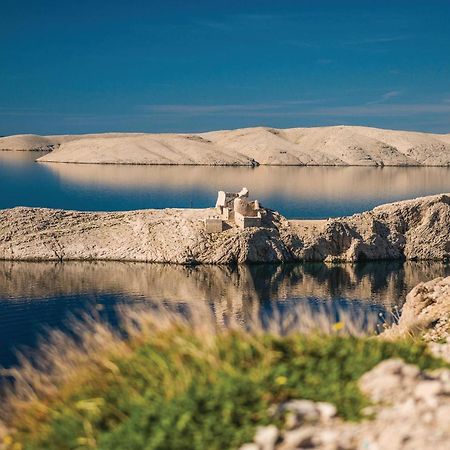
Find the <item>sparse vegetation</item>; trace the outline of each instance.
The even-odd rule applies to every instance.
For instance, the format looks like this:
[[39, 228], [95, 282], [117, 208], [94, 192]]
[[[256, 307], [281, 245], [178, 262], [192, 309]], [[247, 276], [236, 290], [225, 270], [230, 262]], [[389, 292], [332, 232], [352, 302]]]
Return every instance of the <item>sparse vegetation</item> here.
[[349, 335], [345, 323], [331, 324], [330, 328], [282, 334], [259, 329], [243, 330], [234, 326], [222, 329], [210, 326], [204, 316], [182, 321], [178, 314], [158, 314], [154, 312], [127, 314], [127, 340], [120, 339], [104, 327], [96, 324], [84, 329], [84, 335], [81, 343], [59, 334], [43, 350], [43, 357], [36, 368], [27, 363], [15, 373], [16, 388], [7, 394], [8, 406], [4, 419], [8, 431], [3, 440], [5, 449], [31, 450], [100, 449], [108, 450], [193, 449], [236, 449], [241, 444], [252, 440], [256, 426], [277, 421], [269, 414], [270, 406], [291, 398], [302, 398], [335, 403], [342, 418], [357, 421], [368, 401], [357, 388], [357, 379], [382, 360], [392, 357], [399, 357], [422, 368], [435, 368], [443, 364], [428, 353], [424, 344], [409, 342], [390, 342], [379, 339]]

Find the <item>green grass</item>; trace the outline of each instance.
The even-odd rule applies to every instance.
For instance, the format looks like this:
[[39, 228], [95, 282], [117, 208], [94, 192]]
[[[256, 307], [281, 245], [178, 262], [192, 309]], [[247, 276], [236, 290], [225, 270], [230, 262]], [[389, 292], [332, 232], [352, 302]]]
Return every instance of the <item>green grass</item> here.
[[110, 352], [103, 359], [72, 369], [73, 374], [60, 383], [56, 391], [32, 400], [17, 409], [12, 421], [17, 430], [6, 440], [10, 448], [32, 450], [98, 449], [107, 450], [168, 450], [175, 449], [216, 450], [235, 449], [245, 442], [251, 441], [257, 426], [277, 422], [268, 412], [271, 405], [294, 398], [331, 402], [337, 406], [338, 412], [345, 420], [361, 419], [361, 411], [369, 403], [357, 387], [358, 379], [382, 360], [396, 356], [427, 369], [442, 366], [442, 362], [431, 357], [424, 344], [409, 342], [388, 342], [381, 339], [319, 334], [279, 336], [265, 333], [253, 334], [241, 331], [227, 330], [206, 336], [178, 324], [131, 340], [119, 350]]

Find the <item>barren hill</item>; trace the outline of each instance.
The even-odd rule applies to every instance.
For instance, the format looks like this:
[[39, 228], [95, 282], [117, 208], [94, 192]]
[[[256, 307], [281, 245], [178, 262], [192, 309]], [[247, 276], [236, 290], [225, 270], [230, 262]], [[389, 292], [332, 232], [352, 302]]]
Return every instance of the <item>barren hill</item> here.
[[450, 166], [450, 135], [390, 130], [353, 126], [334, 126], [328, 127], [280, 129], [262, 127], [188, 134], [109, 133], [105, 134], [53, 136], [18, 135], [0, 138], [0, 149], [11, 150], [54, 150], [39, 158], [40, 162], [57, 162], [119, 164], [137, 164], [222, 165], [282, 165], [381, 166]]

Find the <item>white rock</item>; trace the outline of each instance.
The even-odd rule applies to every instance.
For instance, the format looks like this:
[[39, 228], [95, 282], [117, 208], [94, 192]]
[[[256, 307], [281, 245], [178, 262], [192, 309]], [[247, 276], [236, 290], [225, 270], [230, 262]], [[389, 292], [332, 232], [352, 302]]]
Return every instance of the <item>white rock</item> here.
[[[450, 277], [445, 278], [439, 278], [423, 283], [418, 284], [407, 296], [399, 322], [383, 333], [385, 337], [393, 338], [405, 336], [413, 334], [419, 334], [427, 341], [434, 342], [447, 340], [450, 332], [450, 293], [447, 288], [450, 281]], [[450, 357], [450, 347], [445, 344], [434, 343], [431, 347], [432, 351], [443, 358]], [[450, 237], [444, 237], [445, 246], [450, 250]], [[442, 289], [445, 285], [446, 289]]]
[[418, 383], [414, 390], [415, 397], [422, 400], [426, 400], [437, 395], [442, 392], [442, 383], [437, 380], [431, 380], [429, 381], [422, 381]]
[[288, 411], [295, 414], [300, 423], [303, 422], [316, 422], [320, 417], [320, 413], [317, 406], [315, 402], [308, 400], [292, 400], [287, 402], [282, 405], [282, 411]]
[[[215, 209], [174, 209], [100, 213], [58, 210], [42, 208], [16, 208], [0, 210], [0, 258], [8, 260], [118, 260], [191, 264], [218, 264], [303, 261], [356, 261], [360, 259], [396, 259], [441, 260], [450, 257], [450, 194], [443, 194], [379, 206], [373, 210], [349, 217], [333, 219], [318, 227], [305, 226], [302, 221], [288, 221], [276, 212], [265, 214], [261, 227], [252, 227], [243, 230], [233, 227], [221, 233], [207, 234], [201, 221], [215, 214]], [[449, 307], [448, 296], [437, 303], [431, 314], [425, 306], [429, 301], [420, 292], [429, 291], [427, 286], [423, 286], [414, 293], [424, 301], [408, 315], [406, 305], [397, 329], [406, 334], [418, 327], [417, 318], [420, 312], [421, 324], [429, 325], [442, 318]]]
[[327, 429], [322, 431], [318, 433], [313, 437], [313, 441], [315, 445], [327, 445], [325, 446], [335, 445], [337, 446], [339, 434], [339, 430]]
[[302, 427], [295, 430], [290, 431], [285, 433], [284, 437], [283, 442], [279, 448], [281, 450], [296, 449], [294, 448], [309, 446], [313, 445], [313, 437], [316, 430], [311, 427]]
[[256, 432], [254, 440], [261, 450], [273, 450], [275, 446], [277, 440], [279, 436], [279, 431], [277, 427], [273, 425], [263, 427], [259, 427]]
[[328, 403], [322, 402], [318, 402], [316, 405], [317, 410], [318, 410], [320, 415], [320, 419], [323, 421], [328, 421], [333, 418], [337, 415], [337, 409], [335, 405]]
[[404, 364], [402, 365], [401, 374], [405, 377], [410, 379], [414, 379], [417, 378], [420, 373], [420, 371], [419, 367], [411, 364]]
[[259, 446], [257, 444], [253, 443], [247, 443], [243, 445], [238, 449], [241, 450], [261, 450]]
[[441, 426], [446, 426], [450, 427], [450, 402], [447, 402], [447, 404], [444, 404], [437, 408], [436, 412], [435, 413], [435, 419], [437, 424]]

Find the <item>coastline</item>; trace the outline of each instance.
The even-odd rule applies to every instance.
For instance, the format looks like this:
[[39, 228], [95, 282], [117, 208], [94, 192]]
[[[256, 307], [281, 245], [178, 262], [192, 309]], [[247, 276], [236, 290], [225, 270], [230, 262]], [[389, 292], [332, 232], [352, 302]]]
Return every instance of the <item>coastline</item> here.
[[261, 127], [193, 133], [116, 133], [42, 136], [36, 135], [16, 135], [0, 138], [0, 150], [23, 151], [45, 151], [50, 152], [36, 159], [40, 162], [57, 163], [150, 165], [248, 166], [319, 166], [414, 167], [431, 166], [450, 167], [450, 135], [407, 131], [389, 130], [358, 126], [329, 126], [322, 127], [277, 129], [268, 127]]
[[317, 221], [288, 220], [277, 212], [266, 209], [261, 226], [243, 229], [233, 226], [219, 233], [207, 233], [204, 220], [217, 214], [214, 208], [196, 209], [160, 209], [119, 212], [86, 212], [24, 207], [0, 210], [0, 260], [52, 261], [87, 260], [133, 261], [190, 265], [201, 264], [223, 265], [265, 263], [310, 262], [354, 262], [368, 260], [426, 260], [447, 261], [450, 257], [450, 194], [442, 194], [378, 206], [372, 210], [351, 216]]

